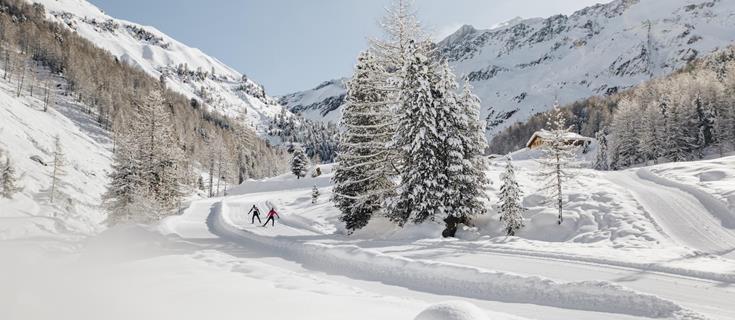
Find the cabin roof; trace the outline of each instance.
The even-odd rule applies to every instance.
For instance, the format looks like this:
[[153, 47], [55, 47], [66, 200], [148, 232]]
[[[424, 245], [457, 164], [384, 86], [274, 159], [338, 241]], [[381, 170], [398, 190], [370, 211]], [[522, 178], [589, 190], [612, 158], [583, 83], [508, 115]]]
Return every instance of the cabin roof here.
[[[525, 146], [530, 147], [534, 140], [538, 138], [545, 139], [549, 139], [552, 135], [552, 133], [546, 130], [541, 130], [535, 132], [531, 137]], [[564, 134], [564, 139], [568, 141], [591, 141], [594, 139], [572, 132], [568, 132]]]

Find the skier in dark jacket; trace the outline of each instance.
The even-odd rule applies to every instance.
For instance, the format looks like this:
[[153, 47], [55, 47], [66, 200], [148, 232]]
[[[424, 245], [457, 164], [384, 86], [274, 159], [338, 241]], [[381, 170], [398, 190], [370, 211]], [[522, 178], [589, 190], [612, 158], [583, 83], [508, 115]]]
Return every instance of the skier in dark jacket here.
[[266, 227], [268, 222], [272, 222], [272, 226], [276, 225], [275, 224], [275, 217], [277, 217], [280, 221], [280, 217], [277, 213], [274, 208], [271, 208], [267, 215], [267, 219], [265, 223], [264, 222], [263, 227]]
[[253, 206], [248, 213], [248, 215], [252, 212], [253, 215], [251, 221], [252, 219], [251, 224], [254, 224], [254, 220], [257, 218], [260, 224], [262, 222], [260, 218], [260, 214], [259, 209], [255, 206], [257, 205], [253, 205]]

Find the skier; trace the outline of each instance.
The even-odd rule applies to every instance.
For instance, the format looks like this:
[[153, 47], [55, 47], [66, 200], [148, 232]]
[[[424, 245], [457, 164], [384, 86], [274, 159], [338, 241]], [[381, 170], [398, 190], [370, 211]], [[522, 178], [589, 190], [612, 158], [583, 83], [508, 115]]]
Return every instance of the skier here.
[[271, 208], [267, 215], [267, 219], [265, 223], [264, 222], [263, 227], [266, 227], [268, 222], [271, 221], [273, 227], [275, 224], [275, 217], [277, 217], [280, 221], [280, 217], [278, 214], [275, 210], [275, 208]]
[[259, 209], [255, 206], [257, 205], [253, 205], [253, 206], [248, 213], [248, 215], [252, 212], [253, 214], [251, 224], [254, 224], [254, 220], [257, 218], [260, 224], [262, 222], [260, 218], [260, 214]]

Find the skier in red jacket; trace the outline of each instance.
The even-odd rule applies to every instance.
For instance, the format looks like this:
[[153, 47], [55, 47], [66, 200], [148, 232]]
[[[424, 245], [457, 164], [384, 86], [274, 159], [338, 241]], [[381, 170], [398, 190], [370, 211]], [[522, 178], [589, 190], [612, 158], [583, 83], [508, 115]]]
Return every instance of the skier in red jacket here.
[[273, 227], [275, 224], [275, 217], [277, 217], [280, 221], [280, 217], [273, 207], [267, 214], [267, 219], [263, 225], [263, 227], [266, 227], [268, 222], [271, 221]]

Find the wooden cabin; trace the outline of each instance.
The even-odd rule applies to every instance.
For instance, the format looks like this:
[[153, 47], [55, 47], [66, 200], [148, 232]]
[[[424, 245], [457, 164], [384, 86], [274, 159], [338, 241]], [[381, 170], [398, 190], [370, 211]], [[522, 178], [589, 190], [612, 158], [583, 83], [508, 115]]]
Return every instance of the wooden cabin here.
[[[545, 130], [541, 130], [534, 133], [525, 146], [530, 149], [537, 149], [541, 147], [549, 138], [551, 133]], [[587, 137], [571, 132], [565, 133], [564, 139], [566, 144], [580, 146], [586, 148], [594, 139]]]

